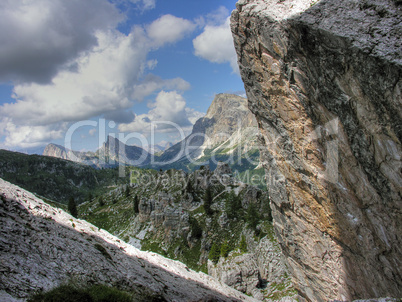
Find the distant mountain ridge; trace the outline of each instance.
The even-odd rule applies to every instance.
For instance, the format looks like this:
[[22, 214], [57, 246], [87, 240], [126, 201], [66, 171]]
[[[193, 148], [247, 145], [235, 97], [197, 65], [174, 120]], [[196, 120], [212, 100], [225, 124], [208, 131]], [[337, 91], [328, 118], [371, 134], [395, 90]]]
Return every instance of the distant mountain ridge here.
[[254, 116], [249, 110], [247, 106], [247, 99], [234, 94], [217, 94], [207, 112], [206, 116], [197, 120], [190, 135], [161, 154], [157, 159], [157, 165], [164, 166], [171, 166], [192, 170], [192, 167], [203, 165], [208, 165], [214, 168], [219, 160], [227, 162], [232, 168], [236, 163], [240, 163], [243, 161], [245, 154], [251, 151], [255, 153], [253, 157], [257, 162], [251, 163], [247, 168], [255, 168], [258, 164], [259, 155], [257, 145], [258, 129], [256, 120]]
[[259, 132], [256, 120], [254, 116], [247, 107], [247, 99], [233, 94], [217, 94], [211, 104], [205, 116], [196, 121], [191, 134], [181, 141], [171, 146], [167, 143], [164, 150], [162, 146], [152, 145], [143, 147], [126, 145], [115, 138], [109, 135], [104, 145], [95, 152], [79, 152], [70, 150], [54, 144], [49, 144], [42, 155], [66, 159], [98, 167], [114, 167], [122, 163], [135, 166], [162, 169], [176, 168], [190, 171], [202, 165], [209, 165], [213, 170], [219, 161], [227, 162], [234, 170], [244, 171], [257, 168], [259, 164], [258, 138]]

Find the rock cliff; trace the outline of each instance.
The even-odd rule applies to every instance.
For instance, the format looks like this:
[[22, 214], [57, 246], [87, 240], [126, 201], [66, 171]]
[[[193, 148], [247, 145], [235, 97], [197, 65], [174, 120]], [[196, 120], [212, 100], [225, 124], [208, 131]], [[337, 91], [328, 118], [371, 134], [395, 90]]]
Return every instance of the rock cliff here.
[[276, 242], [271, 225], [268, 230], [269, 235], [256, 242], [253, 235], [248, 232], [243, 232], [247, 245], [247, 253], [239, 253], [239, 250], [235, 250], [229, 253], [228, 258], [221, 257], [215, 265], [212, 261], [208, 261], [208, 273], [213, 277], [238, 290], [254, 297], [262, 301], [279, 301], [277, 300], [292, 302], [297, 301], [295, 295], [295, 291], [292, 285], [286, 269], [281, 259], [282, 255], [280, 248]]
[[402, 79], [401, 37], [402, 29], [402, 7], [400, 1], [384, 0], [345, 1], [327, 0], [318, 1], [300, 0], [240, 0], [231, 18], [231, 26], [240, 68], [251, 110], [255, 115], [266, 147], [261, 154], [266, 172], [276, 235], [286, 259], [296, 287], [301, 297], [309, 301], [342, 300], [386, 296], [402, 297], [402, 283], [401, 171]]
[[37, 291], [50, 289], [64, 283], [74, 281], [83, 284], [104, 284], [128, 291], [136, 296], [136, 301], [256, 301], [202, 273], [196, 273], [178, 261], [174, 261], [153, 253], [143, 252], [85, 221], [76, 219], [63, 211], [52, 207], [28, 192], [0, 179], [0, 300], [5, 301], [21, 301]]

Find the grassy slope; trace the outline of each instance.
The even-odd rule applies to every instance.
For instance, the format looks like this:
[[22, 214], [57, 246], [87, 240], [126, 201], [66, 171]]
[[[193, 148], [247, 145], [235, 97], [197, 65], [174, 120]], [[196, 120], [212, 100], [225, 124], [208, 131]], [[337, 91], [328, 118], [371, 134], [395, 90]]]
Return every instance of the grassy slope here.
[[66, 203], [71, 196], [75, 198], [77, 202], [81, 202], [88, 198], [89, 194], [96, 195], [102, 194], [108, 191], [110, 186], [114, 186], [128, 182], [128, 178], [119, 178], [117, 168], [98, 170], [88, 166], [61, 159], [37, 155], [28, 155], [4, 150], [0, 150], [0, 177], [48, 199], [62, 203]]

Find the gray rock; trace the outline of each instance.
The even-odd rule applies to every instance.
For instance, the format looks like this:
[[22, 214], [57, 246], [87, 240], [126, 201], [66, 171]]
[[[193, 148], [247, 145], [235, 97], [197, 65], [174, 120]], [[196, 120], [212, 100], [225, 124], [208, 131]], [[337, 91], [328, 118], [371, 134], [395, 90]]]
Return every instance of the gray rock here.
[[76, 282], [83, 285], [97, 283], [113, 286], [143, 296], [162, 296], [168, 301], [200, 301], [208, 296], [215, 301], [252, 301], [254, 300], [216, 281], [206, 274], [194, 272], [180, 262], [171, 260], [154, 253], [143, 252], [83, 220], [76, 219], [63, 211], [52, 207], [28, 192], [0, 179], [0, 298], [5, 301], [19, 301], [40, 290], [47, 290], [68, 282]]
[[346, 300], [391, 296], [402, 297], [402, 212], [401, 194], [402, 182], [401, 168], [402, 112], [402, 61], [401, 56], [402, 8], [399, 1], [385, 0], [344, 1], [328, 0], [319, 1], [301, 0], [241, 0], [232, 14], [231, 23], [242, 78], [245, 84], [250, 109], [256, 116], [266, 148], [262, 150], [261, 159], [266, 170], [275, 230], [295, 285], [302, 299], [307, 301]]

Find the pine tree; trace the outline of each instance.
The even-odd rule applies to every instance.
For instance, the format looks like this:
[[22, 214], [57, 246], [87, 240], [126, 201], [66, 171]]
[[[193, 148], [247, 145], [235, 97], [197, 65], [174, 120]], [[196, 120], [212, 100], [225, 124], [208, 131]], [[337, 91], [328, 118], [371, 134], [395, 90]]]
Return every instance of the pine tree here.
[[242, 234], [241, 239], [239, 246], [240, 250], [242, 253], [246, 253], [248, 248], [247, 245], [246, 239], [244, 235], [243, 236]]
[[254, 203], [250, 203], [247, 210], [246, 220], [248, 223], [251, 229], [255, 230], [257, 226], [259, 221], [259, 216], [256, 207]]
[[134, 214], [138, 214], [139, 212], [139, 202], [138, 195], [135, 195], [133, 203], [133, 206]]
[[232, 219], [236, 217], [240, 217], [242, 216], [242, 212], [241, 209], [242, 209], [240, 197], [239, 199], [238, 195], [237, 197], [234, 191], [231, 191], [228, 195], [225, 206], [226, 207], [226, 211], [228, 218]]
[[99, 199], [99, 204], [101, 207], [105, 205], [105, 204], [104, 200], [102, 196], [100, 196]]
[[213, 214], [213, 210], [211, 209], [212, 201], [213, 199], [211, 190], [210, 186], [208, 186], [205, 192], [204, 199], [204, 209], [207, 215], [209, 216]]
[[203, 233], [202, 229], [199, 224], [196, 218], [189, 216], [189, 223], [191, 227], [191, 233], [193, 237], [198, 239], [202, 237], [202, 233]]
[[125, 197], [128, 198], [130, 195], [130, 189], [128, 184], [126, 187], [125, 193]]
[[76, 203], [73, 197], [70, 197], [68, 204], [68, 209], [71, 215], [76, 218], [78, 217], [78, 211]]
[[230, 250], [228, 242], [225, 239], [225, 242], [221, 245], [220, 252], [220, 256], [226, 258], [228, 255]]
[[220, 248], [215, 244], [217, 243], [213, 243], [213, 244], [210, 251], [209, 250], [209, 254], [208, 258], [215, 264], [219, 261], [220, 255]]

